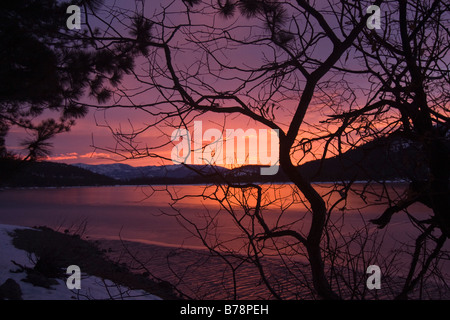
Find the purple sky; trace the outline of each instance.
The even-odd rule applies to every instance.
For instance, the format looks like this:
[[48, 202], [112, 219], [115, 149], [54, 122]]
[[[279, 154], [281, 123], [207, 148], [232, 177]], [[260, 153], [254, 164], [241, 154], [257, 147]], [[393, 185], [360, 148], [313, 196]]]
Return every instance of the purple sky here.
[[[60, 134], [51, 141], [53, 145], [52, 154], [48, 160], [70, 163], [76, 163], [80, 162], [93, 164], [108, 163], [124, 159], [102, 149], [113, 149], [117, 146], [111, 132], [105, 125], [109, 124], [114, 131], [120, 128], [125, 131], [136, 130], [144, 127], [154, 120], [148, 114], [132, 109], [119, 109], [97, 110], [93, 108], [85, 118], [77, 120], [76, 124], [69, 133]], [[254, 63], [258, 65], [264, 54], [258, 47], [238, 48], [227, 52], [227, 56], [223, 57], [224, 61], [241, 61], [246, 65]], [[135, 140], [142, 145], [163, 141], [167, 142], [173, 129], [161, 126], [157, 129], [148, 130]], [[244, 117], [231, 116], [227, 118], [225, 128], [241, 128], [245, 129], [252, 128], [258, 129], [264, 127]], [[277, 120], [280, 124], [287, 123], [299, 97], [300, 92], [293, 91], [292, 96], [284, 103], [285, 113], [277, 116]], [[205, 122], [204, 130], [211, 127], [221, 128], [223, 121], [223, 116], [206, 116], [201, 118]], [[17, 150], [18, 141], [23, 138], [26, 133], [12, 130], [8, 137], [7, 143], [11, 150]], [[196, 56], [194, 51], [183, 56], [179, 54], [174, 57], [178, 64], [194, 64], [200, 57]], [[167, 1], [146, 1], [146, 14], [149, 16], [163, 4], [167, 5]], [[161, 164], [159, 160], [148, 159], [130, 160], [125, 162], [136, 166], [144, 165]], [[308, 113], [306, 121], [313, 123], [323, 116], [323, 112], [319, 107], [314, 108], [313, 112]], [[153, 98], [154, 92], [149, 91], [134, 98], [135, 104], [144, 103]], [[327, 56], [329, 48], [326, 44], [318, 47], [315, 58]], [[124, 86], [131, 88], [144, 87], [134, 80], [124, 80]], [[159, 150], [161, 155], [170, 157], [171, 146]], [[212, 24], [212, 17], [205, 15], [198, 22]], [[232, 87], [237, 84], [232, 81], [220, 84], [223, 91], [228, 86]], [[134, 1], [118, 1], [119, 5], [126, 6], [134, 5]], [[214, 25], [231, 22], [214, 18]], [[177, 21], [178, 14], [171, 17], [173, 24], [183, 21]], [[138, 72], [143, 71], [139, 69], [145, 66], [138, 63], [137, 68]], [[177, 5], [182, 5], [180, 0]], [[172, 10], [177, 10], [176, 5]], [[169, 136], [163, 137], [164, 133]]]

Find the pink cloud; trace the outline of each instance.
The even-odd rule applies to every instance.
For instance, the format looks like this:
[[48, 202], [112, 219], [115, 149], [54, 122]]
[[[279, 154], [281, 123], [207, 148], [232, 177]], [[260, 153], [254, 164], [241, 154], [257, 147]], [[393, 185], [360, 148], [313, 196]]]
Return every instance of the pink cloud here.
[[78, 157], [78, 153], [74, 152], [72, 153], [60, 154], [56, 156], [51, 156], [46, 158], [47, 161], [57, 161], [68, 160], [77, 159]]
[[87, 153], [83, 154], [79, 154], [76, 152], [70, 152], [72, 153], [57, 154], [59, 155], [51, 156], [47, 157], [45, 160], [50, 161], [62, 161], [67, 160], [86, 159], [111, 159], [111, 155], [106, 153], [92, 152]]
[[107, 153], [91, 152], [90, 153], [82, 154], [84, 155], [79, 155], [79, 158], [84, 158], [82, 159], [88, 158], [92, 158], [96, 159], [101, 158], [105, 158], [110, 159], [111, 157], [111, 155]]

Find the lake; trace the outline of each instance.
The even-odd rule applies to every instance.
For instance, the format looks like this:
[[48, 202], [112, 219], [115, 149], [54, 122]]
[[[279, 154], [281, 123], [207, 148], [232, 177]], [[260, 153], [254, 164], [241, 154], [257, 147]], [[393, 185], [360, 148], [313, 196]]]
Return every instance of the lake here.
[[[218, 203], [207, 198], [213, 195], [223, 197], [223, 192], [212, 187], [206, 188], [200, 185], [178, 185], [169, 187], [170, 196], [165, 187], [131, 186], [13, 189], [0, 191], [0, 223], [27, 226], [47, 226], [64, 230], [86, 221], [88, 226], [84, 234], [93, 238], [120, 239], [169, 246], [203, 247], [201, 242], [190, 234], [177, 220], [177, 212], [170, 205], [175, 194], [180, 198], [185, 197], [175, 206], [185, 218], [204, 225], [205, 212], [213, 216], [219, 209]], [[291, 223], [296, 230], [308, 231], [310, 215], [304, 205], [298, 202], [304, 201], [304, 197], [292, 192], [292, 185], [275, 185], [271, 187], [263, 186], [264, 217], [270, 226], [278, 226], [284, 223]], [[335, 209], [333, 216], [345, 217], [345, 229], [351, 232], [352, 228], [360, 226], [363, 219], [367, 221], [380, 215], [387, 206], [377, 196], [368, 194], [375, 206], [367, 206], [359, 195], [349, 192], [345, 211]], [[412, 231], [409, 221], [404, 213], [398, 213], [393, 218], [389, 226], [390, 231], [398, 238]], [[236, 236], [236, 225], [222, 208], [218, 217], [221, 236], [227, 239]], [[426, 217], [430, 210], [422, 205], [414, 205], [410, 211]], [[331, 184], [321, 184], [316, 186], [320, 193], [326, 195], [331, 189]], [[238, 194], [229, 206], [236, 208], [244, 201]], [[395, 190], [400, 194], [406, 185], [395, 183]], [[382, 186], [375, 186], [371, 193], [383, 194]], [[250, 205], [255, 203], [254, 199], [246, 199]], [[330, 196], [337, 199], [338, 192]], [[204, 197], [188, 197], [200, 194]], [[341, 208], [343, 203], [336, 207]]]
[[[252, 206], [256, 203], [253, 196], [245, 197], [239, 192], [235, 193], [230, 203], [223, 201], [224, 189], [194, 185], [178, 185], [167, 187], [162, 186], [154, 187], [133, 186], [14, 189], [0, 190], [0, 223], [25, 226], [47, 226], [61, 230], [69, 229], [74, 230], [86, 221], [87, 225], [84, 235], [92, 239], [102, 239], [101, 246], [109, 251], [110, 257], [118, 261], [124, 260], [123, 245], [145, 262], [153, 276], [169, 281], [193, 298], [221, 299], [268, 299], [272, 297], [261, 281], [255, 265], [234, 260], [239, 266], [234, 273], [239, 287], [234, 288], [230, 266], [223, 259], [211, 257], [202, 244], [192, 233], [210, 231], [207, 238], [211, 243], [224, 244], [233, 249], [242, 249], [243, 237], [236, 225], [237, 220], [255, 234], [260, 230], [255, 222]], [[359, 195], [365, 184], [354, 185], [356, 192], [349, 192], [346, 199], [335, 207], [330, 220], [340, 227], [340, 233], [333, 234], [337, 240], [342, 233], [352, 235], [367, 223], [367, 234], [378, 233], [377, 228], [367, 221], [379, 216], [386, 207], [386, 191], [394, 199], [405, 190], [406, 184], [397, 183], [386, 186], [374, 185], [367, 188], [364, 196]], [[286, 225], [306, 234], [310, 223], [310, 215], [304, 198], [292, 190], [292, 185], [262, 185], [262, 213], [270, 229]], [[308, 289], [293, 277], [279, 260], [265, 256], [264, 264], [269, 275], [283, 290], [283, 298], [296, 299], [308, 296]], [[394, 216], [387, 228], [381, 231], [384, 241], [382, 250], [388, 251], [401, 248], [405, 245], [401, 241], [409, 241], [418, 234], [403, 211]], [[316, 189], [330, 202], [336, 201], [342, 193], [341, 187], [333, 188], [333, 184], [315, 184]], [[415, 205], [408, 211], [421, 218], [428, 218], [431, 210], [421, 205]], [[206, 229], [210, 217], [214, 218], [216, 229]], [[299, 258], [291, 265], [298, 269], [303, 260]], [[224, 202], [221, 210], [217, 201], [210, 199], [216, 196]], [[249, 203], [248, 215], [244, 216], [242, 206]], [[127, 264], [141, 271], [132, 261], [126, 260]], [[181, 199], [175, 206], [171, 206], [174, 198]], [[195, 229], [187, 221], [196, 223], [199, 229]], [[225, 209], [234, 213], [235, 221]], [[308, 267], [303, 267], [304, 272], [308, 273]], [[366, 205], [367, 200], [374, 205]]]

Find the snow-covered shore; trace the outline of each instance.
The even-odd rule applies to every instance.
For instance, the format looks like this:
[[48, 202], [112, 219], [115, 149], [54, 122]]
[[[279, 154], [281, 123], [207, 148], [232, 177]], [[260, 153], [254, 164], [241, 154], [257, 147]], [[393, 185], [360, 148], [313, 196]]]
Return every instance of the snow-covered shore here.
[[[83, 300], [90, 299], [94, 300], [113, 299], [138, 300], [161, 300], [158, 296], [146, 292], [142, 290], [133, 290], [121, 285], [116, 284], [109, 280], [101, 278], [84, 273], [81, 274], [81, 289], [68, 289], [65, 278], [55, 279], [54, 284], [47, 288], [23, 281], [27, 277], [27, 273], [19, 267], [19, 265], [28, 268], [33, 268], [33, 263], [30, 259], [30, 254], [24, 250], [16, 248], [13, 244], [11, 234], [17, 229], [31, 229], [18, 226], [0, 224], [0, 300], [2, 295], [6, 295], [5, 299], [8, 299], [8, 291], [12, 285], [16, 292], [19, 285], [20, 289], [20, 295], [23, 300]], [[3, 285], [10, 279], [6, 285]]]

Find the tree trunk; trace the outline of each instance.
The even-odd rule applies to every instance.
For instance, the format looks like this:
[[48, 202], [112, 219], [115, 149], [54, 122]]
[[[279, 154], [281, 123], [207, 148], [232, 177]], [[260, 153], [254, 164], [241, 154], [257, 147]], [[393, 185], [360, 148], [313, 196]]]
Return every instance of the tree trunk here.
[[306, 243], [306, 247], [308, 254], [308, 258], [311, 266], [313, 285], [319, 296], [324, 299], [335, 300], [340, 298], [332, 289], [326, 277], [324, 265], [322, 258], [322, 251], [320, 246], [326, 219], [326, 206], [324, 200], [312, 186], [310, 182], [303, 177], [292, 163], [290, 157], [290, 148], [280, 138], [280, 166], [284, 172], [289, 178], [299, 189], [307, 199], [311, 205], [312, 219], [310, 228]]
[[441, 142], [438, 136], [426, 146], [428, 150], [430, 173], [430, 196], [433, 210], [438, 224], [445, 237], [450, 238], [450, 200], [449, 179], [450, 175], [449, 158], [449, 153], [446, 144]]
[[[417, 48], [412, 48], [410, 44], [411, 40], [408, 33], [408, 17], [407, 19], [408, 4], [406, 0], [399, 0], [399, 10], [400, 32], [402, 42], [402, 46], [409, 73], [411, 77], [411, 84], [415, 94], [412, 106], [412, 113], [411, 117], [414, 125], [415, 131], [419, 134], [427, 158], [430, 171], [429, 183], [430, 187], [430, 196], [434, 213], [438, 224], [442, 232], [450, 239], [450, 215], [449, 184], [450, 171], [449, 160], [449, 152], [445, 140], [446, 133], [440, 134], [438, 128], [434, 128], [428, 104], [428, 100], [425, 91], [424, 76], [417, 62], [416, 54]], [[435, 2], [436, 6], [439, 3]]]

